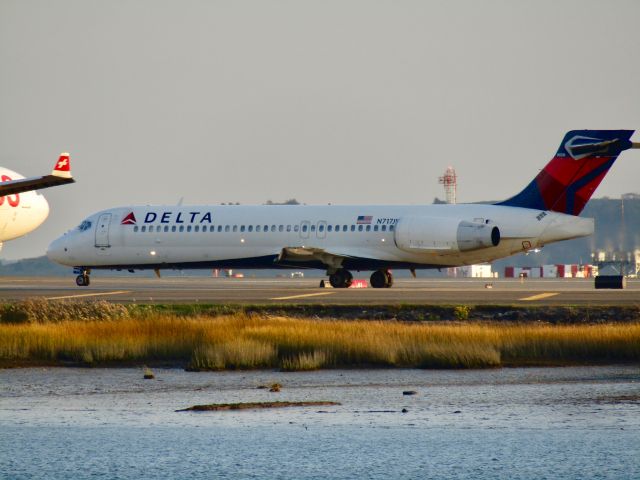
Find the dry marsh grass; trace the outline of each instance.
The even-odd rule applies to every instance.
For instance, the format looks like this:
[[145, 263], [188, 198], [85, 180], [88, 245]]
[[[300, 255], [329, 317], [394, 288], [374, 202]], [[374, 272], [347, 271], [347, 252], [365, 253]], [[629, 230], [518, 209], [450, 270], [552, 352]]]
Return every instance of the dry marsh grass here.
[[640, 361], [640, 324], [573, 325], [561, 326], [530, 324], [494, 324], [480, 323], [434, 324], [369, 321], [336, 321], [262, 317], [237, 314], [214, 318], [202, 316], [180, 317], [170, 315], [131, 317], [115, 320], [66, 320], [50, 323], [0, 324], [0, 362], [6, 366], [32, 362], [56, 365], [66, 362], [91, 365], [126, 364], [163, 364], [180, 365], [195, 370], [275, 368], [294, 370], [360, 366], [438, 368], [483, 368], [507, 365], [533, 365], [634, 362]]

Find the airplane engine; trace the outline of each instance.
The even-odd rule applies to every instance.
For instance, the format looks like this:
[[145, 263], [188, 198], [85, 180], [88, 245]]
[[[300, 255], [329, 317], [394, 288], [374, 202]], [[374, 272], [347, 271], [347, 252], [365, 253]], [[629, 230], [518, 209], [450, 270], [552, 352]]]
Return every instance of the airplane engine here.
[[419, 253], [423, 252], [440, 253], [444, 254], [448, 253], [465, 252], [499, 246], [501, 236], [499, 228], [490, 219], [478, 218], [470, 221], [448, 218], [426, 217], [413, 216], [401, 218], [396, 227], [394, 237], [395, 242], [398, 248], [407, 251]]

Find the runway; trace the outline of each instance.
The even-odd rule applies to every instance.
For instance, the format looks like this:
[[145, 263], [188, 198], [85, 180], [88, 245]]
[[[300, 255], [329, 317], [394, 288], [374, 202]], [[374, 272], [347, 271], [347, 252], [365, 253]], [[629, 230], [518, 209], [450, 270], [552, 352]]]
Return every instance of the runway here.
[[523, 281], [510, 279], [491, 280], [481, 279], [399, 279], [391, 289], [355, 288], [343, 289], [319, 288], [319, 279], [257, 278], [246, 279], [197, 277], [164, 277], [160, 279], [136, 277], [106, 277], [94, 276], [90, 287], [77, 287], [71, 277], [27, 277], [0, 278], [0, 302], [15, 301], [38, 297], [50, 300], [88, 301], [101, 300], [122, 303], [197, 303], [220, 304], [300, 304], [353, 305], [510, 305], [527, 305], [582, 306], [597, 305], [640, 306], [640, 280], [628, 280], [625, 290], [595, 290], [593, 279], [527, 279]]

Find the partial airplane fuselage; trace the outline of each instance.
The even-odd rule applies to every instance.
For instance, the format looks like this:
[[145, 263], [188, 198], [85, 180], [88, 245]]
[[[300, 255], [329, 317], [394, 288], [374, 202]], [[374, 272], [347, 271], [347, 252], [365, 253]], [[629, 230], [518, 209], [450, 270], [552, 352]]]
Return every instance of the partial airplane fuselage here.
[[[32, 231], [41, 225], [47, 219], [49, 212], [49, 206], [44, 196], [36, 191], [32, 190], [0, 197], [0, 242], [3, 242], [21, 237]], [[7, 182], [24, 179], [23, 176], [6, 168], [0, 167], [0, 181]]]
[[16, 172], [0, 166], [0, 247], [2, 246], [2, 242], [18, 238], [32, 231], [41, 225], [49, 215], [49, 206], [47, 201], [37, 190], [75, 182], [71, 175], [70, 162], [70, 157], [68, 153], [62, 153], [54, 166], [51, 174], [38, 177], [26, 178]]
[[74, 231], [54, 241], [49, 248], [48, 255], [53, 260], [66, 265], [96, 268], [149, 269], [166, 268], [327, 268], [334, 256], [336, 267], [357, 270], [375, 270], [381, 268], [434, 268], [485, 262], [541, 246], [549, 242], [589, 235], [593, 232], [593, 220], [552, 212], [489, 205], [460, 205], [396, 206], [212, 206], [120, 207], [99, 212], [89, 217]]

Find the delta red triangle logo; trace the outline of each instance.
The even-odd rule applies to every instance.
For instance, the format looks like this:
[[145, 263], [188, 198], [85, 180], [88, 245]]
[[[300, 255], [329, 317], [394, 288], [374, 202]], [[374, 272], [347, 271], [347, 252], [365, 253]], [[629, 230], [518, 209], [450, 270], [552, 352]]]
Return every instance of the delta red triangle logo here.
[[133, 212], [131, 212], [122, 220], [121, 224], [124, 225], [135, 225], [137, 222], [135, 216]]

